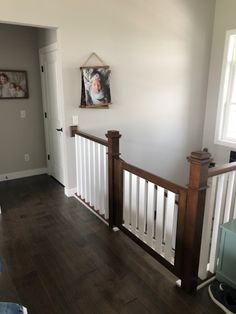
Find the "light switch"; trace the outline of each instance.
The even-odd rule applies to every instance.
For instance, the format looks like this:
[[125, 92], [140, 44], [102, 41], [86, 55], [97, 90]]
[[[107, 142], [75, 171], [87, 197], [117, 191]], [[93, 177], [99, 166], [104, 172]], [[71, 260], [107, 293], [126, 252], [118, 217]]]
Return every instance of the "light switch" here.
[[25, 110], [21, 110], [20, 113], [20, 117], [22, 118], [26, 118], [26, 111]]
[[72, 124], [74, 125], [78, 125], [78, 116], [76, 115], [74, 116], [72, 116]]

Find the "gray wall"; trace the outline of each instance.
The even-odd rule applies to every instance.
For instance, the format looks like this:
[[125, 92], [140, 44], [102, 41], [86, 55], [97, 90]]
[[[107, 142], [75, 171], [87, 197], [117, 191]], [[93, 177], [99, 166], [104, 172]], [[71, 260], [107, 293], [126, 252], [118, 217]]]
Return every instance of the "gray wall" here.
[[214, 28], [210, 68], [208, 88], [205, 122], [204, 130], [203, 145], [208, 147], [214, 158], [217, 164], [221, 164], [229, 162], [229, 154], [231, 149], [236, 150], [229, 147], [214, 144], [214, 139], [215, 133], [218, 102], [221, 74], [223, 59], [225, 40], [226, 32], [227, 30], [236, 29], [236, 0], [216, 0], [216, 7]]
[[56, 29], [51, 29], [39, 28], [38, 31], [38, 35], [37, 33], [38, 39], [38, 47], [41, 48], [42, 48], [49, 45], [57, 42], [57, 33]]
[[[26, 70], [28, 75], [29, 93], [29, 99], [18, 99], [6, 100], [0, 99], [0, 145], [1, 149], [0, 160], [0, 174], [3, 174], [46, 167], [44, 131], [43, 124], [43, 114], [40, 79], [37, 34], [37, 30], [33, 28], [16, 26], [10, 25], [0, 24], [0, 36], [1, 40], [0, 59], [0, 69]], [[20, 116], [20, 110], [26, 110], [26, 118], [23, 120]], [[26, 153], [30, 154], [30, 159], [27, 163], [23, 158]]]

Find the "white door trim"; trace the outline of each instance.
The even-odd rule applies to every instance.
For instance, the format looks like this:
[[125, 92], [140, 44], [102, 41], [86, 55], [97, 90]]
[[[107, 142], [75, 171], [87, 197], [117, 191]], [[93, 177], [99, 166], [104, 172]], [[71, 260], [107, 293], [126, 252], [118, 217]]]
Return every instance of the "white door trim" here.
[[39, 54], [41, 55], [52, 51], [59, 50], [57, 41], [56, 43], [54, 43], [39, 49]]
[[[59, 88], [57, 90], [58, 95], [57, 96], [58, 101], [60, 118], [63, 130], [62, 135], [62, 163], [63, 169], [64, 185], [67, 186], [67, 176], [68, 170], [67, 172], [66, 153], [66, 136], [64, 104], [63, 84], [62, 69], [61, 51], [58, 42], [53, 44], [52, 44], [39, 49], [40, 70], [42, 90], [42, 94], [43, 108], [44, 112], [43, 115], [48, 111], [45, 93], [45, 90], [43, 74], [41, 70], [42, 65], [43, 55], [56, 50], [58, 58], [58, 80], [57, 84]], [[49, 133], [47, 120], [44, 115], [44, 125], [46, 144], [46, 155], [47, 161], [48, 173], [51, 174], [50, 162], [47, 157], [50, 151], [49, 142]]]

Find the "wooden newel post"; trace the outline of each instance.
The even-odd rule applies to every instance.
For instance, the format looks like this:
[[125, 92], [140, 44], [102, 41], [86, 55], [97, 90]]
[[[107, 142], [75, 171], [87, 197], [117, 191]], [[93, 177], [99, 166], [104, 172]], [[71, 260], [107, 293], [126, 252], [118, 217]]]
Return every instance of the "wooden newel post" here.
[[208, 152], [200, 151], [192, 152], [188, 160], [190, 163], [190, 171], [188, 188], [185, 220], [183, 242], [183, 251], [182, 276], [182, 287], [185, 291], [190, 292], [196, 291], [198, 278], [198, 272], [200, 252], [202, 231], [203, 222], [204, 216], [205, 200], [208, 176], [208, 170], [211, 160], [211, 156]]
[[115, 167], [115, 160], [119, 158], [120, 154], [119, 147], [119, 140], [121, 136], [121, 134], [117, 131], [113, 130], [109, 130], [106, 135], [108, 139], [108, 173], [109, 179], [108, 177], [109, 187], [109, 227], [112, 228], [115, 224], [115, 210], [116, 188]]

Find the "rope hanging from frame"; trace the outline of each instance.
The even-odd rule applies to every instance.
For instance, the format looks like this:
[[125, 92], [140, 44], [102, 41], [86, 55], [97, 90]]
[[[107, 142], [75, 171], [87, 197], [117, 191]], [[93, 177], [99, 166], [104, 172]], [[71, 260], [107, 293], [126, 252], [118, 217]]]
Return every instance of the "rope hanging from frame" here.
[[100, 62], [103, 67], [106, 67], [107, 66], [99, 56], [94, 52], [92, 53], [91, 53], [84, 63], [82, 65], [80, 68], [80, 69], [85, 68], [86, 68], [89, 61], [94, 57]]

